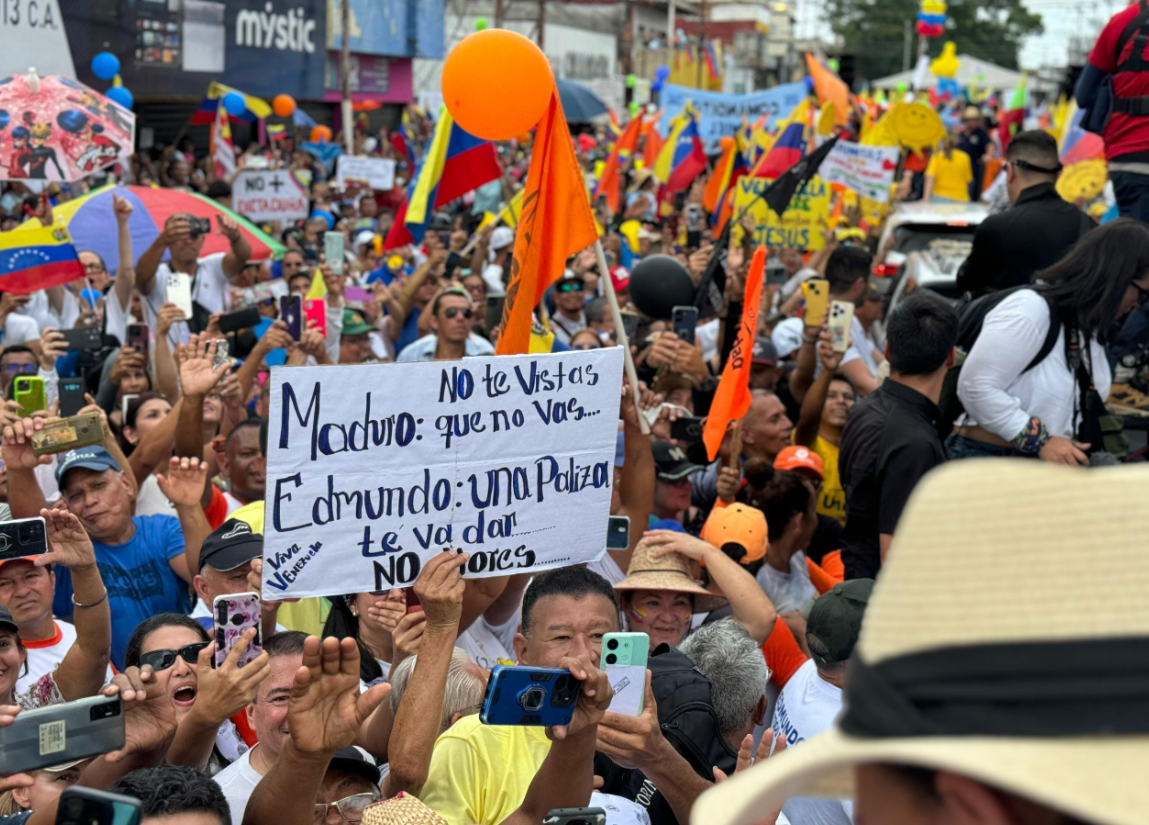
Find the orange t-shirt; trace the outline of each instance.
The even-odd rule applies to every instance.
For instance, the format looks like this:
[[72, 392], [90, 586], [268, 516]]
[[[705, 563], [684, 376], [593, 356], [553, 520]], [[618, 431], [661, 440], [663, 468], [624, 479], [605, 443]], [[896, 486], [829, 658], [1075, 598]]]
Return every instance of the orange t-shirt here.
[[798, 645], [792, 633], [783, 620], [779, 616], [770, 635], [762, 645], [762, 651], [767, 664], [771, 671], [771, 680], [779, 689], [783, 688], [796, 671], [806, 662], [807, 658]]
[[[836, 576], [822, 566], [807, 557], [807, 566], [811, 582], [818, 591], [820, 595], [826, 593], [843, 580], [843, 572]], [[839, 568], [841, 568], [840, 557], [840, 551], [834, 551], [834, 555], [838, 556]], [[825, 562], [826, 556], [822, 561]]]
[[821, 569], [838, 583], [844, 582], [844, 565], [841, 558], [841, 550], [836, 550], [824, 555], [820, 563]]

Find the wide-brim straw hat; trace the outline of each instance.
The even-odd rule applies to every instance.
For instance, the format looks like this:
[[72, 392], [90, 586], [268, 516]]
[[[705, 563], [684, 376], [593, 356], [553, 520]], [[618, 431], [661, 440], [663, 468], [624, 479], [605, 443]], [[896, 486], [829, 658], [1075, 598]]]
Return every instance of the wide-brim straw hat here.
[[448, 825], [447, 821], [413, 795], [401, 791], [397, 796], [370, 805], [363, 812], [362, 825]]
[[614, 586], [616, 591], [659, 590], [686, 593], [694, 596], [694, 613], [709, 612], [727, 604], [727, 599], [712, 594], [699, 582], [692, 577], [689, 560], [678, 553], [667, 553], [658, 558], [654, 557], [649, 547], [641, 541], [634, 550], [626, 577]]
[[702, 795], [692, 810], [691, 825], [747, 825], [790, 797], [853, 797], [855, 766], [866, 764], [905, 765], [956, 773], [1097, 825], [1144, 825], [1149, 805], [1149, 559], [1144, 537], [1149, 468], [1082, 469], [1015, 460], [958, 461], [928, 475], [910, 499], [869, 603], [844, 694], [845, 712], [833, 728], [793, 747]]

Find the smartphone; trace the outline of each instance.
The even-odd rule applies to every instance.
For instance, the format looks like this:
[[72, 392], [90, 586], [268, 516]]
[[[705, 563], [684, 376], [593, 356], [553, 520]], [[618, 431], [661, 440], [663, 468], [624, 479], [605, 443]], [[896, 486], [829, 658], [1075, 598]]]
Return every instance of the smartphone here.
[[314, 327], [325, 337], [327, 332], [326, 327], [326, 303], [324, 299], [317, 299], [305, 298], [303, 301], [303, 312], [305, 320], [314, 323]]
[[805, 305], [804, 325], [821, 327], [826, 313], [829, 296], [829, 282], [823, 279], [813, 279], [803, 282], [802, 287]]
[[124, 394], [121, 399], [121, 412], [122, 420], [127, 421], [127, 411], [132, 402], [139, 397], [139, 394]]
[[677, 306], [673, 308], [672, 319], [672, 330], [681, 341], [685, 341], [693, 345], [695, 341], [695, 330], [698, 321], [699, 311], [697, 307], [689, 306]]
[[571, 722], [582, 683], [566, 670], [554, 668], [535, 668], [527, 666], [510, 666], [498, 665], [493, 670], [489, 678], [480, 714], [481, 723], [491, 725], [515, 725], [544, 726], [567, 725]]
[[96, 696], [69, 702], [49, 705], [20, 713], [12, 724], [0, 730], [0, 775], [25, 772], [99, 755], [122, 748], [125, 742], [124, 716], [120, 697]]
[[605, 810], [597, 807], [582, 807], [580, 808], [563, 808], [550, 810], [543, 821], [543, 825], [606, 825], [607, 820]]
[[33, 453], [37, 456], [57, 454], [81, 447], [102, 444], [104, 437], [101, 419], [98, 411], [59, 419], [46, 423], [41, 431], [33, 431], [30, 440]]
[[687, 249], [699, 249], [701, 242], [701, 230], [690, 230], [688, 229], [686, 233], [686, 242], [685, 244]]
[[302, 298], [297, 295], [287, 295], [280, 298], [280, 319], [285, 321], [289, 333], [296, 342], [300, 340], [302, 329]]
[[221, 667], [235, 644], [249, 628], [256, 627], [256, 636], [247, 647], [239, 660], [239, 667], [244, 666], [257, 658], [262, 651], [260, 634], [261, 618], [260, 594], [250, 592], [217, 596], [213, 604], [215, 623], [215, 638], [216, 646], [213, 663], [214, 668]]
[[765, 283], [768, 285], [781, 285], [786, 283], [789, 279], [789, 274], [785, 268], [781, 266], [773, 266], [767, 268], [765, 272]]
[[142, 811], [141, 803], [134, 798], [76, 785], [64, 790], [59, 799], [55, 825], [139, 825]]
[[626, 550], [629, 546], [630, 520], [628, 516], [609, 516], [608, 521], [606, 548], [609, 550]]
[[375, 300], [375, 296], [373, 290], [361, 287], [347, 286], [344, 290], [344, 297], [349, 301], [371, 302]]
[[445, 273], [446, 277], [450, 277], [452, 272], [458, 267], [461, 261], [461, 256], [456, 251], [450, 251], [445, 263]]
[[4, 522], [0, 522], [0, 561], [42, 555], [48, 552], [45, 521], [42, 517], [32, 517]]
[[220, 331], [226, 334], [231, 334], [258, 325], [262, 317], [255, 306], [242, 309], [221, 315], [219, 322]]
[[403, 589], [406, 605], [406, 614], [423, 611], [423, 607], [413, 587], [408, 587]]
[[213, 371], [226, 364], [230, 365], [231, 361], [229, 354], [229, 343], [227, 339], [213, 339], [217, 347], [213, 359], [212, 367]]
[[639, 317], [637, 313], [625, 311], [621, 311], [620, 314], [622, 318], [624, 330], [628, 341], [633, 342], [637, 335]]
[[855, 308], [852, 302], [833, 301], [830, 306], [828, 328], [831, 338], [831, 344], [834, 352], [845, 353], [849, 347], [851, 326]]
[[505, 300], [505, 296], [488, 296], [486, 299], [486, 328], [488, 332], [492, 330], [502, 322]]
[[70, 378], [61, 378], [59, 382], [59, 414], [63, 417], [75, 416], [87, 404], [85, 396], [86, 392], [84, 379], [74, 377]]
[[325, 232], [324, 237], [324, 249], [325, 261], [335, 275], [342, 275], [344, 271], [344, 247], [345, 239], [342, 232]]
[[102, 347], [102, 335], [98, 327], [83, 326], [60, 331], [68, 351], [97, 350]]
[[167, 280], [167, 302], [173, 303], [183, 312], [185, 319], [190, 320], [193, 316], [191, 289], [191, 279], [186, 273], [178, 272], [169, 272]]
[[685, 416], [671, 422], [670, 435], [672, 439], [690, 443], [696, 443], [701, 442], [705, 417], [691, 416]]
[[13, 400], [20, 404], [23, 416], [28, 416], [33, 412], [47, 409], [46, 394], [43, 377], [38, 376], [18, 376], [13, 383]]
[[130, 324], [127, 329], [127, 345], [131, 347], [141, 354], [145, 364], [149, 363], [150, 333], [147, 324]]
[[642, 713], [649, 648], [649, 636], [644, 633], [632, 633], [621, 632], [604, 634], [600, 658], [615, 693], [609, 711], [637, 717]]

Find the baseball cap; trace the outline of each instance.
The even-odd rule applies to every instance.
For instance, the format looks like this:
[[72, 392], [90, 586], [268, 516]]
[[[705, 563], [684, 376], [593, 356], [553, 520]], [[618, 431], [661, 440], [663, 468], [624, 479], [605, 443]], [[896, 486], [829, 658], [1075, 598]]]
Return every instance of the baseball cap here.
[[504, 226], [500, 226], [493, 230], [488, 246], [491, 251], [498, 251], [514, 243], [515, 237], [514, 231], [508, 227]]
[[11, 614], [7, 608], [0, 606], [0, 628], [9, 629], [14, 632], [18, 632], [18, 627], [12, 618]]
[[775, 366], [779, 359], [778, 351], [773, 342], [769, 337], [763, 336], [759, 336], [755, 338], [752, 350], [752, 364], [757, 364], [769, 366]]
[[335, 752], [329, 764], [328, 770], [344, 771], [361, 777], [377, 786], [380, 780], [380, 771], [372, 757], [364, 749], [354, 746], [348, 746]]
[[813, 656], [816, 662], [823, 665], [844, 662], [850, 658], [860, 632], [864, 613], [874, 586], [874, 579], [861, 578], [839, 583], [816, 600], [810, 611], [807, 621], [807, 632], [817, 637], [825, 646], [832, 657], [830, 661], [820, 661], [818, 656]]
[[627, 290], [629, 285], [630, 273], [628, 269], [622, 266], [616, 266], [610, 270], [610, 275], [613, 286], [616, 292]]
[[56, 482], [62, 486], [64, 478], [71, 469], [81, 468], [102, 472], [110, 469], [118, 472], [122, 469], [119, 464], [103, 446], [94, 446], [68, 451], [58, 465], [55, 474]]
[[742, 503], [736, 503], [725, 507], [717, 507], [711, 511], [699, 536], [706, 542], [721, 549], [726, 555], [746, 566], [764, 557], [767, 549], [767, 521], [762, 511]]
[[262, 555], [263, 543], [263, 535], [254, 532], [248, 523], [234, 518], [227, 520], [203, 540], [199, 561], [199, 571], [206, 565], [217, 571], [230, 571]]
[[369, 229], [365, 229], [360, 231], [355, 235], [354, 244], [355, 247], [372, 243], [375, 237], [375, 233]]
[[678, 481], [696, 472], [703, 470], [703, 467], [692, 462], [681, 448], [673, 446], [666, 442], [657, 441], [652, 444], [652, 450], [656, 468], [657, 478], [664, 481]]
[[776, 324], [771, 336], [772, 343], [774, 344], [779, 358], [787, 358], [802, 346], [803, 322], [801, 318], [788, 318]]
[[788, 446], [778, 453], [775, 459], [774, 466], [775, 470], [791, 470], [806, 469], [816, 473], [820, 479], [824, 477], [824, 463], [821, 457], [805, 446]]
[[374, 330], [374, 327], [367, 323], [363, 315], [356, 310], [348, 309], [344, 309], [343, 316], [343, 326], [341, 334], [344, 336], [368, 333]]

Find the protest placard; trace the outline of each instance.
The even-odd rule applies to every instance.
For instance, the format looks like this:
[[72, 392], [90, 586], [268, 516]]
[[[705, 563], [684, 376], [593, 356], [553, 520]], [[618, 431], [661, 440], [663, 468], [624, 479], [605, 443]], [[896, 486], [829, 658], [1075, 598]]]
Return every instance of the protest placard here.
[[819, 175], [826, 184], [840, 184], [866, 198], [879, 203], [884, 203], [888, 200], [890, 187], [897, 168], [900, 150], [897, 146], [862, 145], [857, 143], [839, 140], [819, 167]]
[[395, 161], [391, 159], [342, 155], [337, 160], [337, 180], [340, 187], [356, 186], [376, 190], [391, 190], [394, 185]]
[[[809, 94], [804, 83], [790, 83], [759, 92], [741, 95], [712, 92], [665, 83], [659, 95], [660, 106], [665, 112], [674, 113], [680, 112], [688, 100], [697, 114], [700, 136], [707, 152], [718, 151], [720, 137], [734, 135], [745, 119], [752, 126], [763, 116], [767, 116], [766, 128], [772, 130]], [[657, 129], [665, 136], [670, 128], [671, 116], [663, 117]]]
[[426, 561], [449, 546], [472, 554], [464, 575], [482, 577], [536, 571], [595, 560], [604, 552], [613, 476], [623, 357], [619, 348], [594, 351], [478, 358], [449, 362], [284, 368], [272, 370], [267, 465], [263, 582], [263, 595], [270, 599], [363, 592], [411, 585]]
[[[817, 250], [824, 246], [825, 222], [829, 214], [829, 192], [820, 176], [814, 176], [801, 188], [796, 191], [786, 212], [780, 217], [759, 196], [771, 182], [764, 178], [744, 176], [737, 181], [733, 214], [739, 217], [748, 206], [756, 226], [754, 244], [777, 248], [791, 248], [803, 250]], [[732, 242], [740, 244], [743, 231], [740, 225], [735, 225], [732, 231]]]
[[288, 169], [273, 170], [244, 170], [238, 174], [233, 184], [233, 202], [235, 211], [252, 221], [293, 221], [307, 217], [309, 213], [309, 193], [305, 184]]

